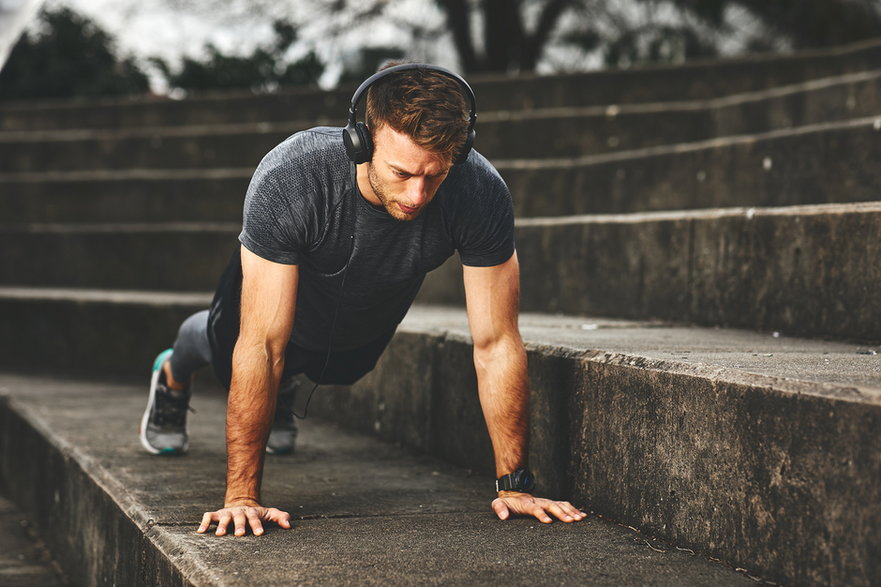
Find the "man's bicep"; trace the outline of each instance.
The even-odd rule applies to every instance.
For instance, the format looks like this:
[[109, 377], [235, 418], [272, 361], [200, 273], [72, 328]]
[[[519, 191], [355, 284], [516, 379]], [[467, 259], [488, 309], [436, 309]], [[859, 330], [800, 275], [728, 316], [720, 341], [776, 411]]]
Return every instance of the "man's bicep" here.
[[295, 305], [298, 283], [298, 266], [282, 264], [266, 260], [242, 246], [241, 251], [242, 273], [241, 314], [240, 339], [253, 344], [262, 344], [269, 343], [271, 347], [282, 352], [290, 336], [295, 314]]
[[476, 346], [480, 347], [497, 341], [504, 336], [515, 334], [519, 337], [517, 322], [519, 307], [519, 264], [516, 251], [507, 261], [497, 266], [485, 267], [463, 266], [463, 273], [468, 317], [472, 337]]

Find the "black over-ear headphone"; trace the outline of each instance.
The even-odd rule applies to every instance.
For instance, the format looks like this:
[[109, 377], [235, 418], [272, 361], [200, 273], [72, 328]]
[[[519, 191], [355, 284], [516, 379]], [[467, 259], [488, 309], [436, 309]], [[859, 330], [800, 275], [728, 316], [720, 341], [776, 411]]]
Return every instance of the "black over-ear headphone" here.
[[470, 101], [469, 125], [466, 140], [453, 162], [459, 164], [464, 162], [472, 148], [476, 134], [475, 127], [477, 115], [476, 110], [476, 98], [469, 84], [461, 77], [455, 73], [443, 67], [427, 64], [409, 63], [395, 66], [377, 72], [363, 82], [356, 90], [352, 98], [349, 110], [347, 124], [343, 131], [343, 137], [347, 155], [354, 163], [359, 164], [369, 161], [372, 157], [373, 145], [372, 136], [364, 123], [356, 121], [357, 105], [362, 96], [370, 87], [381, 79], [402, 71], [417, 70], [424, 70], [436, 72], [451, 78], [459, 83]]

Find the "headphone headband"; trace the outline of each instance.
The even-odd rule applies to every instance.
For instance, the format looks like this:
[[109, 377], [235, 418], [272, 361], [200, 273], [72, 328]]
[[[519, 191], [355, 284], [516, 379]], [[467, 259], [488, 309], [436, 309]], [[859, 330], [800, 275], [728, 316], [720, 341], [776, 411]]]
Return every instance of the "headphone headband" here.
[[460, 86], [470, 102], [469, 121], [466, 140], [461, 151], [453, 160], [457, 164], [465, 161], [470, 151], [474, 140], [477, 114], [476, 109], [476, 98], [470, 85], [459, 75], [443, 67], [431, 64], [413, 63], [408, 63], [390, 67], [376, 72], [360, 84], [353, 95], [348, 113], [347, 124], [343, 132], [346, 149], [350, 159], [357, 164], [368, 161], [372, 153], [372, 137], [364, 124], [356, 122], [357, 105], [365, 92], [373, 85], [385, 77], [404, 71], [423, 70], [439, 73], [456, 81]]

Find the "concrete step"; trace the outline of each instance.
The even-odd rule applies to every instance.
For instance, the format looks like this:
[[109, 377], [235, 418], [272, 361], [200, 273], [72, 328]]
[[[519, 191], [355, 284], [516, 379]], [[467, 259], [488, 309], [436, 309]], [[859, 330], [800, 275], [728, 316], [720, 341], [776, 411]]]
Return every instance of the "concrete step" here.
[[[622, 215], [521, 219], [516, 234], [521, 270], [521, 308], [527, 311], [608, 316], [638, 319], [651, 318], [815, 336], [829, 336], [881, 341], [881, 309], [876, 292], [881, 291], [881, 272], [877, 260], [881, 254], [881, 203], [872, 203], [756, 209], [749, 208]], [[460, 265], [453, 259], [428, 277], [419, 298], [425, 303], [464, 304]]]
[[254, 168], [236, 169], [132, 170], [53, 173], [49, 172], [7, 175], [0, 174], [0, 218], [4, 224], [19, 223], [133, 223], [178, 221], [183, 222], [241, 222], [243, 200]]
[[[711, 100], [598, 107], [551, 108], [536, 110], [481, 113], [479, 138], [475, 146], [490, 159], [534, 159], [563, 158], [691, 142], [726, 136], [751, 134], [804, 125], [877, 115], [881, 110], [881, 71], [876, 70]], [[139, 168], [253, 167], [270, 148], [294, 132], [314, 125], [311, 121], [183, 126], [97, 130], [28, 131], [0, 133], [0, 155], [5, 162], [0, 171], [20, 172]]]
[[[679, 584], [752, 585], [749, 576], [683, 548], [593, 516], [578, 524], [546, 526], [528, 519], [496, 520], [490, 510], [492, 476], [482, 476], [310, 419], [302, 424], [298, 453], [291, 457], [268, 457], [263, 488], [266, 499], [294, 514], [291, 531], [271, 526], [263, 537], [222, 538], [194, 533], [203, 511], [218, 507], [224, 477], [223, 398], [214, 396], [193, 398], [198, 413], [190, 415], [191, 455], [173, 460], [148, 456], [139, 446], [134, 432], [145, 399], [144, 386], [3, 376], [0, 383], [7, 394], [0, 403], [2, 475], [21, 504], [34, 512], [41, 529], [76, 584], [212, 585], [445, 584], [496, 585], [501, 577], [511, 585]], [[98, 417], [103, 426], [91, 425]]]
[[[874, 161], [881, 159], [881, 117], [870, 117], [758, 134], [566, 159], [493, 161], [512, 190], [516, 214], [520, 217], [555, 216], [743, 206], [778, 206], [870, 201], [881, 199], [876, 186], [881, 185], [881, 171]], [[142, 222], [167, 221], [172, 212], [179, 221], [240, 221], [241, 205], [253, 166], [214, 169], [128, 169], [92, 171], [0, 173], [0, 218], [18, 222]]]
[[0, 173], [33, 173], [59, 171], [210, 168], [241, 167], [255, 168], [268, 151], [294, 132], [312, 126], [302, 122], [272, 123], [226, 125], [215, 127], [159, 127], [113, 130], [44, 131], [20, 133], [8, 133], [0, 137]]
[[[778, 206], [879, 200], [880, 171], [874, 160], [881, 158], [881, 118], [877, 116], [750, 135], [566, 159], [493, 161], [511, 188], [517, 216], [526, 217], [743, 206]], [[15, 222], [147, 222], [167, 220], [172, 212], [179, 221], [239, 221], [242, 199], [254, 166], [228, 168], [190, 169], [140, 169], [52, 172], [38, 170], [0, 174], [0, 217]], [[122, 155], [116, 162], [123, 167]], [[231, 159], [231, 151], [222, 155]]]
[[518, 214], [523, 217], [633, 212], [743, 206], [776, 206], [881, 200], [877, 187], [881, 182], [881, 168], [874, 163], [881, 157], [881, 115], [839, 122], [825, 123], [752, 135], [735, 136], [691, 143], [556, 160], [497, 160], [493, 161], [511, 188]]
[[540, 159], [573, 157], [700, 141], [720, 137], [753, 134], [814, 124], [879, 115], [881, 111], [881, 71], [874, 70], [704, 100], [504, 111], [481, 114], [477, 148], [490, 159]]
[[[881, 339], [881, 307], [875, 292], [881, 290], [881, 272], [876, 261], [881, 253], [881, 203], [867, 203], [758, 209], [744, 208], [678, 212], [520, 219], [515, 232], [522, 270], [521, 307], [529, 311], [636, 318], [653, 318], [818, 336], [826, 335], [874, 341]], [[39, 225], [12, 226], [0, 231], [0, 284], [7, 286], [36, 286], [155, 290], [212, 291], [237, 242], [239, 224]], [[456, 256], [428, 277], [419, 298], [427, 303], [463, 305], [461, 268]]]
[[[469, 78], [477, 96], [480, 112], [527, 109], [706, 99], [876, 68], [881, 60], [881, 42], [871, 41], [844, 47], [782, 56], [778, 55], [696, 62], [675, 66], [649, 67], [575, 74]], [[0, 104], [0, 130], [35, 130], [85, 128], [122, 128], [190, 124], [212, 124], [323, 119], [342, 125], [354, 87], [328, 92], [309, 90], [288, 90], [271, 95], [233, 94], [215, 94], [178, 101], [152, 98]]]
[[157, 345], [170, 345], [182, 321], [191, 314], [210, 305], [212, 294], [207, 292], [157, 292], [11, 287], [0, 287], [0, 321], [4, 326], [0, 331], [0, 366], [7, 368], [32, 371], [92, 374], [132, 375], [140, 372], [155, 359]]
[[42, 542], [35, 536], [32, 523], [25, 514], [4, 496], [0, 493], [0, 583], [6, 587], [64, 587], [67, 583]]
[[242, 227], [240, 223], [67, 224], [10, 225], [0, 228], [0, 241], [3, 253], [0, 257], [0, 284], [11, 286], [39, 286], [122, 289], [213, 291], [233, 251], [239, 246], [238, 237]]
[[[530, 460], [547, 495], [566, 496], [598, 513], [772, 580], [793, 583], [875, 584], [881, 577], [878, 557], [881, 514], [873, 505], [881, 499], [878, 427], [881, 423], [881, 358], [877, 348], [718, 329], [686, 328], [664, 323], [643, 323], [525, 314], [520, 321], [529, 356], [533, 411]], [[133, 434], [147, 384], [142, 382], [133, 392], [120, 385], [42, 383], [4, 378], [17, 417], [4, 420], [4, 467], [19, 485], [41, 478], [43, 490], [11, 493], [27, 508], [66, 525], [59, 535], [120, 537], [88, 530], [94, 524], [131, 534], [141, 527], [147, 540], [158, 543], [174, 564], [201, 560], [195, 551], [221, 561], [228, 541], [205, 542], [191, 533], [200, 513], [215, 503], [223, 482], [223, 428], [206, 392], [196, 392], [192, 456], [169, 465], [141, 454]], [[314, 396], [310, 413], [424, 451], [491, 478], [489, 442], [481, 419], [464, 312], [414, 307], [374, 372], [351, 388], [325, 387]], [[305, 515], [299, 530], [323, 517], [410, 513], [410, 495], [421, 501], [423, 488], [382, 485], [391, 476], [382, 471], [361, 475], [370, 488], [353, 498], [350, 476], [311, 468], [330, 459], [339, 466], [345, 451], [330, 449], [316, 459], [307, 421], [297, 468], [271, 459], [264, 489], [268, 498]], [[443, 472], [440, 481], [417, 473], [411, 478], [435, 492], [435, 516], [450, 512], [442, 504], [460, 503], [448, 490], [476, 496], [484, 484], [461, 486]], [[67, 458], [32, 452], [33, 436], [19, 420], [42, 432], [57, 435]], [[76, 509], [85, 515], [119, 509], [129, 514], [114, 524], [82, 521], [60, 510], [68, 504], [93, 504]], [[83, 499], [74, 494], [90, 477], [120, 497]], [[578, 554], [571, 562], [574, 582], [585, 583], [589, 560]], [[59, 477], [76, 478], [64, 483], [66, 499], [53, 501], [53, 487]], [[358, 439], [359, 450], [384, 460], [386, 453]], [[470, 523], [459, 512], [460, 540], [471, 540]], [[586, 545], [578, 535], [566, 534], [570, 550]], [[377, 530], [398, 537], [396, 526], [382, 523]], [[397, 496], [375, 499], [374, 487]], [[135, 352], [115, 345], [106, 354]], [[99, 414], [103, 427], [84, 426]], [[149, 547], [147, 569], [158, 566]], [[126, 535], [118, 543], [142, 545]], [[539, 548], [550, 545], [543, 540], [528, 545]], [[323, 544], [316, 534], [305, 542]], [[290, 487], [302, 488], [296, 496], [290, 497]], [[76, 476], [64, 469], [81, 467]]]

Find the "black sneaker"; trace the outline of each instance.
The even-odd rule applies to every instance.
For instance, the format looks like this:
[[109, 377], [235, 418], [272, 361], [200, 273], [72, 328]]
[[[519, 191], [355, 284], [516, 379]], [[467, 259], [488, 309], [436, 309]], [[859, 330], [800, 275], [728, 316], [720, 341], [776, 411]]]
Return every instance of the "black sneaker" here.
[[297, 423], [294, 413], [294, 405], [297, 389], [300, 383], [296, 377], [292, 377], [281, 383], [278, 393], [275, 415], [265, 451], [270, 454], [281, 455], [294, 453], [298, 429]]
[[179, 391], [170, 389], [166, 384], [162, 366], [171, 354], [173, 349], [167, 349], [158, 355], [154, 362], [149, 394], [148, 403], [140, 424], [139, 433], [141, 443], [148, 452], [159, 455], [177, 455], [186, 453], [188, 449], [188, 439], [186, 418], [191, 394], [189, 389]]

